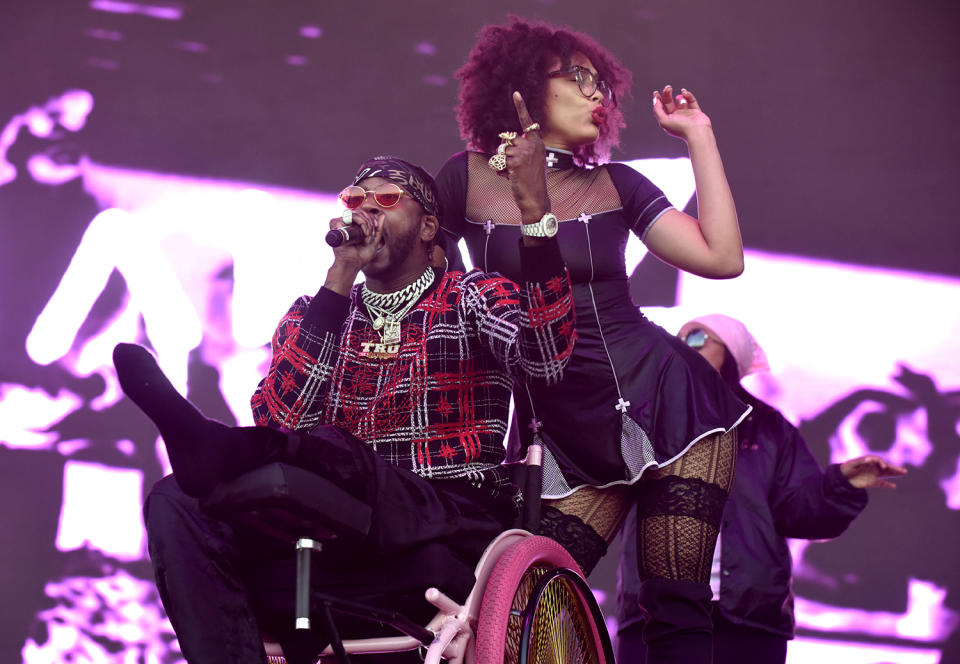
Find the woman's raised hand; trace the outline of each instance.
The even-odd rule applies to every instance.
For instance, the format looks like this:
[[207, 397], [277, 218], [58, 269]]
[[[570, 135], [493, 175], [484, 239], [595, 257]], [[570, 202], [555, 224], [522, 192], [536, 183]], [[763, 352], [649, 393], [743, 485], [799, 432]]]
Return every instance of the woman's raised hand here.
[[519, 208], [524, 223], [534, 223], [539, 221], [543, 215], [551, 209], [546, 186], [546, 161], [544, 145], [539, 132], [539, 125], [533, 121], [519, 92], [513, 92], [513, 99], [523, 133], [510, 141], [504, 152], [506, 159], [506, 171], [511, 184], [513, 196]]
[[653, 110], [659, 124], [669, 135], [686, 140], [692, 131], [702, 127], [711, 128], [711, 122], [709, 118], [701, 109], [693, 93], [682, 88], [679, 95], [674, 95], [672, 86], [666, 85], [662, 91], [653, 91]]

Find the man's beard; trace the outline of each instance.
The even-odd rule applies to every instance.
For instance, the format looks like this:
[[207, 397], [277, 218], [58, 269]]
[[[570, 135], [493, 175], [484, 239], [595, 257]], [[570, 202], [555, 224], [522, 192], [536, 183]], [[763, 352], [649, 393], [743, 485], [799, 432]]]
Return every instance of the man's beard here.
[[[390, 277], [408, 257], [411, 252], [421, 250], [419, 237], [420, 229], [418, 224], [402, 235], [394, 236], [387, 242], [385, 247], [389, 254], [387, 263], [381, 267], [374, 267], [369, 265], [363, 270], [366, 277], [385, 278]], [[372, 271], [368, 268], [373, 267]]]

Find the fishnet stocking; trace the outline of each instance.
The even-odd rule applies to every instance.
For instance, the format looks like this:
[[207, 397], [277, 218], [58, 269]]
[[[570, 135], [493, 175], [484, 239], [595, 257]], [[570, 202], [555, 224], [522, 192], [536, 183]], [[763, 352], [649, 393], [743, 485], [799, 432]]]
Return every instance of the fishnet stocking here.
[[582, 487], [574, 493], [561, 499], [548, 499], [543, 501], [544, 505], [552, 506], [564, 513], [578, 517], [589, 526], [608, 543], [613, 539], [619, 530], [631, 505], [629, 493], [631, 487], [620, 485], [615, 485], [604, 489], [588, 486]]
[[589, 574], [598, 561], [606, 552], [607, 546], [617, 534], [631, 505], [631, 487], [616, 485], [603, 489], [587, 486], [564, 498], [543, 500], [543, 514], [541, 520], [541, 534], [556, 539], [570, 552], [585, 574]]
[[637, 543], [639, 574], [642, 579], [657, 578], [708, 583], [711, 563], [725, 503], [733, 479], [736, 460], [736, 430], [708, 437], [697, 442], [679, 459], [668, 466], [649, 472], [639, 483]]

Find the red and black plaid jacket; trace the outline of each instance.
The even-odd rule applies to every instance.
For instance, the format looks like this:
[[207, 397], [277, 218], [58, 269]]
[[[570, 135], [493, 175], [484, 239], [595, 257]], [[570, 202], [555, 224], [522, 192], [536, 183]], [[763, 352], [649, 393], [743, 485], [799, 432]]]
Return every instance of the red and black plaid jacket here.
[[282, 319], [273, 339], [271, 368], [251, 399], [256, 424], [305, 431], [321, 424], [339, 425], [370, 445], [391, 463], [431, 480], [464, 479], [498, 493], [508, 488], [498, 468], [505, 456], [504, 445], [512, 380], [554, 383], [560, 380], [575, 340], [574, 310], [567, 272], [555, 242], [534, 248], [521, 246], [525, 282], [523, 288], [502, 276], [478, 271], [440, 273], [431, 288], [402, 321], [400, 351], [390, 361], [368, 357], [361, 344], [381, 341], [361, 303], [360, 287], [354, 287], [348, 299], [324, 288], [315, 297], [301, 296]]

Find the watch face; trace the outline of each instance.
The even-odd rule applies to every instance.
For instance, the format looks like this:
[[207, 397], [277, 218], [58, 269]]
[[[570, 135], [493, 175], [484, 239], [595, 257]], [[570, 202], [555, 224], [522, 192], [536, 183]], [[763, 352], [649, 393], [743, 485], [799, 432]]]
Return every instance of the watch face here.
[[521, 232], [525, 235], [536, 237], [552, 237], [557, 234], [559, 226], [556, 216], [551, 213], [546, 213], [538, 222], [521, 226]]
[[549, 237], [554, 235], [557, 233], [559, 225], [556, 216], [552, 215], [543, 217], [542, 221], [545, 233]]

